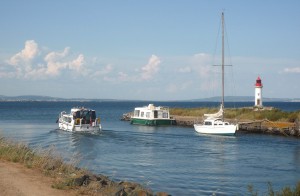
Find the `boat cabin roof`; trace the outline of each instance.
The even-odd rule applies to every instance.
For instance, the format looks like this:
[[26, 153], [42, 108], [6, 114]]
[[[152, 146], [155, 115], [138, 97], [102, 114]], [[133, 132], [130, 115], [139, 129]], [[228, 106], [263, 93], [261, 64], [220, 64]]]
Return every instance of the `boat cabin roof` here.
[[161, 106], [157, 106], [157, 107], [152, 104], [147, 105], [149, 106], [140, 107], [136, 107], [135, 110], [145, 110], [143, 111], [148, 110], [154, 111], [152, 110], [164, 110], [168, 111], [170, 109], [167, 107]]
[[94, 111], [96, 110], [92, 110], [84, 107], [75, 107], [71, 109], [71, 113], [79, 111]]

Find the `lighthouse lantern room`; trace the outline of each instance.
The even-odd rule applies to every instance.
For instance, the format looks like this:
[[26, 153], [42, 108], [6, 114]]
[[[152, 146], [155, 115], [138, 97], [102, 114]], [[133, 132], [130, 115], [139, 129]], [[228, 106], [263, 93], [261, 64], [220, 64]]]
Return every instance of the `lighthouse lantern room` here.
[[257, 80], [256, 78], [255, 91], [255, 107], [263, 107], [262, 102], [262, 90], [263, 84], [262, 86], [261, 78], [258, 76]]

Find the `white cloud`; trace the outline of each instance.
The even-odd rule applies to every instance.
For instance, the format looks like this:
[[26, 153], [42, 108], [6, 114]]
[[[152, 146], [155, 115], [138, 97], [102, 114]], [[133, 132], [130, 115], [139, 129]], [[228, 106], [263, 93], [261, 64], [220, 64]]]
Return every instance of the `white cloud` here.
[[33, 40], [29, 40], [25, 42], [25, 48], [20, 52], [16, 54], [9, 59], [8, 63], [12, 65], [18, 65], [20, 63], [28, 63], [37, 56], [39, 51], [38, 48], [38, 44]]
[[155, 55], [152, 55], [149, 60], [147, 64], [143, 67], [142, 67], [141, 71], [142, 69], [141, 77], [143, 80], [147, 80], [151, 79], [156, 72], [158, 72], [160, 63], [161, 63], [160, 59]]
[[61, 62], [59, 58], [63, 58], [66, 54], [64, 54], [68, 52], [68, 51], [67, 47], [62, 53], [54, 52], [52, 52], [46, 55], [44, 59], [46, 63], [46, 75], [50, 75], [54, 76], [59, 74], [60, 69], [64, 69], [67, 65], [67, 63]]
[[64, 52], [51, 52], [46, 55], [44, 59], [46, 62], [53, 61], [57, 61], [65, 57], [69, 54], [70, 48], [71, 47], [67, 47], [62, 51]]
[[128, 76], [129, 75], [123, 72], [119, 72], [118, 75], [119, 79], [122, 81], [126, 81], [130, 80], [130, 77]]
[[178, 84], [173, 83], [169, 85], [168, 84], [167, 91], [167, 92], [174, 93], [176, 93], [184, 91], [188, 89], [190, 89], [193, 84], [193, 82], [191, 81], [188, 81], [184, 82], [179, 83], [181, 84], [176, 83]]
[[292, 68], [285, 68], [284, 71], [286, 73], [300, 73], [300, 67], [296, 67]]
[[200, 76], [200, 77], [205, 78], [209, 77], [211, 75], [212, 67], [212, 56], [208, 54], [202, 53], [198, 53], [200, 54], [195, 54], [192, 59], [192, 63], [194, 67], [194, 68]]
[[186, 67], [182, 67], [178, 69], [178, 72], [181, 73], [191, 73], [192, 72], [192, 68], [188, 66]]
[[78, 72], [81, 72], [83, 68], [83, 66], [85, 63], [85, 59], [83, 54], [81, 54], [69, 64], [69, 68], [72, 70], [74, 70]]
[[93, 75], [93, 77], [96, 77], [106, 75], [112, 72], [113, 70], [113, 66], [111, 64], [107, 64], [103, 69], [95, 71]]
[[[160, 70], [159, 66], [161, 62], [159, 58], [155, 55], [152, 55], [149, 59], [147, 64], [146, 65], [139, 68], [125, 67], [123, 63], [122, 65], [124, 66], [120, 67], [116, 67], [119, 68], [112, 72], [113, 68], [114, 69], [111, 64], [106, 65], [105, 67], [99, 70], [95, 71], [94, 70], [93, 76], [94, 80], [100, 77], [103, 81], [114, 83], [129, 82], [134, 82], [138, 81], [149, 80], [153, 78], [155, 74]], [[96, 64], [98, 64], [97, 61]], [[132, 62], [129, 63], [132, 64]]]
[[[39, 50], [38, 44], [33, 40], [29, 40], [25, 42], [25, 48], [19, 52], [6, 61], [10, 70], [10, 71], [0, 73], [2, 76], [11, 77], [23, 78], [30, 79], [44, 79], [48, 77], [54, 77], [60, 75], [64, 71], [70, 70], [76, 73], [84, 75], [89, 71], [85, 66], [85, 59], [83, 54], [79, 54], [75, 59], [70, 53], [70, 48], [66, 47], [62, 52], [52, 51], [53, 52], [48, 52], [44, 50]], [[38, 58], [38, 56], [45, 57], [42, 59]], [[12, 66], [14, 70], [11, 70]]]

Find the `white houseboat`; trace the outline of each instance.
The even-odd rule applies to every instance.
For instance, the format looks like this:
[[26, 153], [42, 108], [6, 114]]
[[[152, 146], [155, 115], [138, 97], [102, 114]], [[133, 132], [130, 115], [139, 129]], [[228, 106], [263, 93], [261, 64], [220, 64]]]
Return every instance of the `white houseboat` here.
[[101, 130], [100, 118], [96, 118], [96, 111], [82, 107], [77, 107], [71, 109], [70, 113], [67, 113], [64, 111], [60, 113], [58, 121], [59, 125], [59, 129], [66, 131], [73, 132], [97, 132]]
[[134, 109], [133, 116], [131, 116], [131, 124], [146, 125], [152, 126], [163, 125], [171, 125], [175, 124], [175, 120], [174, 120], [170, 118], [169, 109], [168, 107], [164, 107], [160, 106], [156, 107], [152, 104], [148, 104], [150, 105], [142, 107], [137, 107]]

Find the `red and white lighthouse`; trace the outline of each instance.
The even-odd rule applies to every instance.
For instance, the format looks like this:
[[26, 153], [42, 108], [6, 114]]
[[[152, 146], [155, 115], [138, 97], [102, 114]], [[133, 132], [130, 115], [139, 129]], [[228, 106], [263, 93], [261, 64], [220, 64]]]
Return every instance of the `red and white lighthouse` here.
[[257, 80], [256, 78], [255, 91], [255, 106], [258, 107], [262, 107], [262, 90], [263, 86], [261, 80], [262, 79], [258, 76]]

